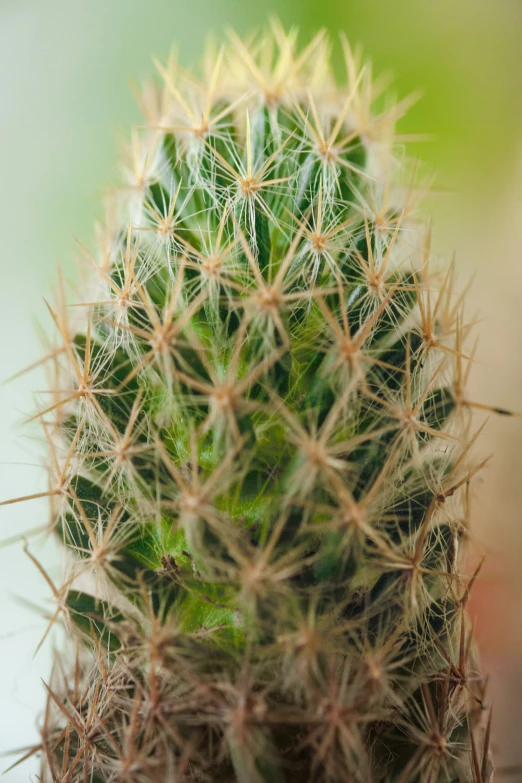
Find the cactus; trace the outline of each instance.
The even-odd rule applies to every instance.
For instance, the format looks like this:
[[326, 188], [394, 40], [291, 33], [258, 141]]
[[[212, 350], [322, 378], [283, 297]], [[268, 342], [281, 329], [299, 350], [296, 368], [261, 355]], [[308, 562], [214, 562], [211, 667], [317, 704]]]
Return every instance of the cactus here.
[[207, 48], [198, 76], [181, 68], [174, 57], [157, 65], [159, 77], [140, 94], [145, 124], [134, 131], [125, 159], [122, 182], [110, 198], [93, 254], [80, 245], [81, 259], [90, 270], [72, 309], [66, 304], [62, 286], [50, 311], [58, 337], [49, 354], [50, 398], [39, 410], [50, 454], [51, 525], [68, 551], [66, 573], [51, 622], [63, 621], [71, 639], [52, 672], [41, 734], [42, 780], [147, 783], [154, 781], [399, 783], [491, 780], [489, 711], [466, 604], [474, 577], [462, 573], [462, 549], [468, 538], [469, 483], [480, 467], [469, 461], [474, 437], [464, 388], [470, 357], [462, 297], [454, 292], [452, 266], [437, 270], [430, 255], [430, 226], [419, 217], [416, 172], [403, 152], [395, 124], [410, 103], [386, 100], [359, 52], [341, 40], [346, 75], [341, 84], [334, 76], [325, 33], [300, 50], [295, 35], [276, 25], [244, 42], [231, 32], [227, 46]]

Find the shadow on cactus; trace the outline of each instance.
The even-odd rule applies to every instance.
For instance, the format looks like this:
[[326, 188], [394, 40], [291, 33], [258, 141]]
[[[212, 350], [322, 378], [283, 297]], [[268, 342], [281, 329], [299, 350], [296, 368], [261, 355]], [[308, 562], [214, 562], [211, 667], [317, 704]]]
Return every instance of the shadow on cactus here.
[[112, 196], [95, 251], [81, 253], [92, 269], [72, 311], [61, 294], [50, 311], [59, 337], [49, 358], [51, 399], [38, 413], [50, 448], [52, 524], [70, 555], [55, 614], [69, 629], [72, 648], [58, 659], [49, 686], [41, 740], [42, 780], [147, 783], [152, 781], [398, 783], [490, 780], [489, 713], [465, 605], [474, 576], [461, 574], [458, 555], [467, 537], [469, 482], [480, 467], [468, 462], [474, 436], [464, 386], [470, 359], [462, 298], [453, 292], [453, 269], [437, 271], [430, 262], [429, 229], [417, 216], [417, 188], [393, 126], [408, 104], [383, 101], [367, 67], [342, 39], [346, 76], [340, 85], [333, 76], [327, 38], [322, 33], [300, 50], [295, 35], [277, 26], [244, 42], [233, 34], [221, 50], [208, 49], [196, 76], [170, 58], [140, 98], [146, 124], [132, 134], [121, 186]]

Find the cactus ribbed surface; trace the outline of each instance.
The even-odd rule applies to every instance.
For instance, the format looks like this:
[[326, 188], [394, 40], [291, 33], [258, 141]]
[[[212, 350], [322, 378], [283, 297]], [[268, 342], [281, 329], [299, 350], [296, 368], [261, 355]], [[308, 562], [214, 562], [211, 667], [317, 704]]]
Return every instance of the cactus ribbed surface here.
[[469, 359], [462, 298], [453, 291], [453, 268], [438, 270], [430, 257], [429, 228], [417, 214], [418, 188], [393, 126], [408, 105], [385, 100], [368, 67], [343, 39], [345, 79], [334, 79], [327, 36], [320, 34], [301, 50], [295, 36], [276, 25], [245, 42], [231, 33], [227, 46], [208, 49], [197, 76], [170, 58], [141, 95], [144, 123], [132, 133], [121, 185], [111, 196], [95, 250], [79, 249], [89, 272], [72, 308], [60, 294], [50, 309], [59, 335], [49, 360], [51, 397], [38, 413], [50, 448], [52, 524], [69, 553], [64, 586], [56, 588], [57, 612], [75, 642], [56, 661], [42, 724], [42, 777], [44, 781], [270, 783], [429, 783], [491, 780], [485, 690], [466, 613], [471, 577], [463, 574], [461, 550], [466, 539], [472, 433], [464, 385]]

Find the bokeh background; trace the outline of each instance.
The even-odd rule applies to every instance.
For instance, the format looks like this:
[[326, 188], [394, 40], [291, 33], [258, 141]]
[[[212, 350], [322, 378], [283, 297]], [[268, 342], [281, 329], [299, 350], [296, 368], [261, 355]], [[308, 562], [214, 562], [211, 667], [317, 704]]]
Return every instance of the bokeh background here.
[[[376, 72], [391, 71], [399, 98], [419, 88], [424, 94], [400, 125], [403, 133], [432, 133], [432, 141], [415, 144], [409, 151], [423, 158], [436, 174], [433, 192], [424, 208], [434, 215], [436, 253], [450, 255], [455, 249], [460, 279], [475, 278], [469, 298], [471, 315], [477, 313], [478, 353], [471, 380], [473, 398], [522, 411], [522, 2], [518, 0], [265, 0], [255, 3], [232, 0], [0, 0], [0, 382], [40, 356], [37, 321], [50, 326], [43, 300], [55, 283], [55, 258], [61, 259], [68, 279], [75, 280], [73, 235], [89, 244], [94, 219], [100, 212], [98, 194], [117, 177], [117, 137], [140, 119], [128, 84], [152, 73], [151, 57], [165, 55], [176, 42], [183, 65], [195, 63], [210, 31], [220, 36], [228, 25], [243, 33], [264, 24], [269, 13], [276, 13], [285, 25], [299, 25], [304, 38], [324, 25], [335, 35], [341, 29], [372, 58]], [[521, 762], [522, 680], [522, 420], [490, 417], [480, 447], [494, 458], [475, 487], [473, 513], [478, 552], [488, 554], [472, 603], [485, 660], [492, 673], [492, 693], [495, 703], [497, 764], [507, 768]], [[52, 606], [50, 589], [18, 543], [0, 550], [0, 752], [37, 742], [35, 715], [44, 702], [40, 678], [48, 676], [55, 632], [33, 659], [34, 651], [47, 625], [44, 613]], [[44, 448], [37, 428], [21, 424], [34, 406], [34, 393], [43, 386], [39, 370], [0, 387], [0, 499], [46, 490], [46, 475], [40, 463]], [[0, 540], [18, 535], [47, 522], [46, 500], [0, 507]], [[31, 548], [53, 578], [59, 574], [60, 553], [31, 539]], [[5, 775], [6, 782], [36, 780], [37, 764], [32, 759]], [[522, 780], [522, 772], [511, 771], [510, 781]]]

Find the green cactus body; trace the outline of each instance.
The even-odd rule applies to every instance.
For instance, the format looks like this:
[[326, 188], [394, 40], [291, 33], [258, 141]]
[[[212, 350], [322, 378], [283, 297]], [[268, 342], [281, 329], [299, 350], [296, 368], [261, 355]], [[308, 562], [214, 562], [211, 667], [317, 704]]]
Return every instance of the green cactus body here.
[[299, 51], [295, 35], [275, 27], [244, 43], [234, 36], [219, 53], [209, 49], [198, 78], [171, 59], [141, 96], [146, 125], [132, 135], [123, 182], [112, 198], [95, 252], [81, 251], [92, 270], [74, 311], [84, 326], [73, 326], [63, 300], [50, 309], [60, 336], [52, 360], [54, 398], [40, 414], [51, 450], [53, 525], [71, 555], [57, 610], [78, 644], [77, 663], [63, 655], [53, 674], [42, 732], [43, 778], [48, 781], [164, 781], [398, 783], [488, 780], [490, 761], [478, 748], [484, 690], [465, 613], [468, 580], [459, 572], [459, 547], [466, 535], [466, 492], [473, 470], [467, 462], [470, 440], [469, 407], [462, 390], [466, 361], [461, 299], [452, 293], [452, 273], [429, 270], [429, 230], [418, 218], [407, 158], [399, 155], [393, 126], [407, 104], [371, 109], [377, 91], [368, 68], [344, 41], [346, 76], [342, 86], [334, 80], [324, 34]]

